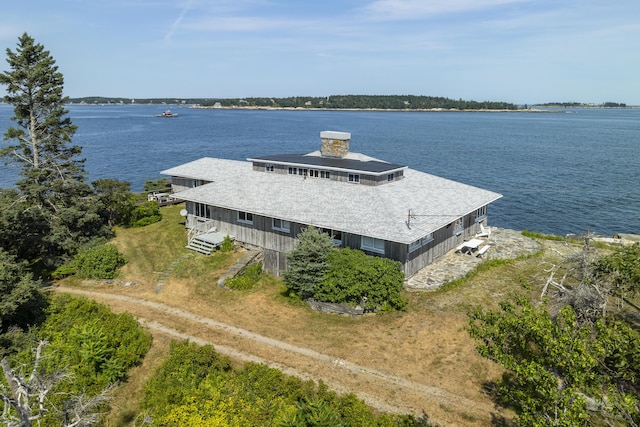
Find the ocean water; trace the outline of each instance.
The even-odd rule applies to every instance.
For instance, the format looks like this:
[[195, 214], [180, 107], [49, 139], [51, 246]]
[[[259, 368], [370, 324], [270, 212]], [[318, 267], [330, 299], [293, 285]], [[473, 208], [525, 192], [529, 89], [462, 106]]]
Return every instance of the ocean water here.
[[[286, 153], [305, 153], [320, 149], [320, 131], [331, 130], [351, 132], [351, 150], [436, 175], [501, 193], [504, 197], [489, 207], [490, 225], [521, 230], [525, 229], [554, 234], [591, 232], [606, 235], [618, 233], [640, 233], [640, 109], [578, 109], [544, 113], [447, 112], [310, 111], [218, 110], [170, 106], [180, 117], [168, 119], [155, 117], [164, 107], [124, 105], [119, 106], [69, 106], [70, 116], [78, 127], [73, 142], [82, 147], [89, 180], [115, 178], [131, 182], [133, 190], [140, 191], [145, 180], [160, 178], [159, 171], [205, 156], [242, 160], [249, 157]], [[18, 169], [0, 163], [0, 188], [11, 187], [18, 177]], [[0, 105], [0, 129], [3, 133], [11, 123], [12, 108], [7, 105]]]

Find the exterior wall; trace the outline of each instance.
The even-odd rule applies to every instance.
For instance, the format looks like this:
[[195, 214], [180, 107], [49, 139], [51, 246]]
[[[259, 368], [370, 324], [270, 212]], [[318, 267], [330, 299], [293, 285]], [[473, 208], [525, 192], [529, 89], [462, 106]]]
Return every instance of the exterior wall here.
[[[188, 214], [186, 227], [191, 228], [197, 224], [211, 219], [217, 230], [234, 237], [236, 241], [251, 247], [256, 247], [262, 249], [264, 254], [263, 267], [268, 272], [278, 275], [287, 268], [286, 254], [294, 248], [296, 236], [308, 225], [291, 222], [289, 232], [273, 229], [273, 218], [253, 215], [253, 224], [248, 224], [238, 221], [238, 211], [211, 206], [202, 210], [209, 218], [195, 215], [197, 204], [192, 202], [186, 202]], [[342, 246], [362, 250], [369, 255], [376, 256], [382, 256], [398, 261], [403, 264], [403, 269], [406, 277], [410, 277], [439, 257], [452, 250], [464, 241], [474, 237], [479, 230], [479, 223], [487, 220], [486, 207], [482, 215], [478, 215], [478, 211], [468, 214], [459, 221], [455, 221], [445, 226], [433, 233], [433, 240], [414, 251], [409, 252], [409, 245], [386, 241], [384, 245], [384, 254], [362, 249], [362, 236], [349, 233], [342, 232]]]
[[[392, 174], [374, 175], [368, 175], [363, 172], [356, 173], [359, 177], [360, 181], [359, 182], [360, 185], [378, 185], [387, 184], [389, 181], [389, 175], [393, 175], [393, 180], [403, 179], [405, 173], [402, 171], [397, 171]], [[281, 174], [289, 174], [289, 166], [271, 164], [267, 162], [262, 162], [254, 161], [252, 165], [252, 171]], [[336, 181], [349, 182], [349, 174], [350, 173], [324, 169], [320, 167], [308, 166], [304, 167], [309, 171], [314, 170], [329, 172], [330, 176], [330, 179]], [[268, 165], [274, 168], [271, 170], [266, 170]], [[304, 177], [304, 175], [297, 174], [296, 176]], [[297, 171], [302, 168], [296, 167]], [[191, 187], [183, 187], [187, 189]]]
[[196, 180], [187, 178], [172, 176], [171, 179], [172, 193], [176, 193], [191, 188], [209, 183], [209, 181], [200, 180]]
[[480, 221], [486, 224], [487, 218], [487, 206], [482, 209], [471, 213], [462, 218], [462, 224], [463, 230], [459, 233], [454, 233], [456, 226], [455, 222], [448, 225], [434, 232], [432, 241], [418, 249], [412, 252], [408, 252], [408, 246], [405, 246], [404, 271], [406, 276], [409, 277], [416, 273], [422, 268], [431, 263], [437, 258], [454, 249], [464, 241], [473, 238], [480, 230]]

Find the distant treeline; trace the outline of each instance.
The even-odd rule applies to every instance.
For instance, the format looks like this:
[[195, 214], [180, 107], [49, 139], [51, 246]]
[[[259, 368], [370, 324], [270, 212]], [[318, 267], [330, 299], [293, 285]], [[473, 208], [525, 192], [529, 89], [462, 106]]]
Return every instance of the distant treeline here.
[[551, 103], [537, 104], [537, 106], [548, 107], [553, 107], [576, 108], [585, 108], [589, 107], [594, 108], [626, 108], [627, 106], [625, 103], [607, 102], [600, 104], [585, 103], [573, 102], [549, 102]]
[[99, 104], [182, 104], [208, 106], [234, 107], [279, 108], [315, 108], [338, 109], [366, 109], [399, 110], [447, 109], [468, 110], [517, 110], [519, 107], [512, 103], [491, 101], [475, 101], [457, 100], [441, 97], [406, 95], [334, 95], [325, 97], [310, 97], [306, 96], [279, 98], [262, 97], [250, 98], [212, 98], [204, 99], [186, 98], [182, 99], [168, 98], [139, 99], [95, 97], [71, 98], [71, 103]]

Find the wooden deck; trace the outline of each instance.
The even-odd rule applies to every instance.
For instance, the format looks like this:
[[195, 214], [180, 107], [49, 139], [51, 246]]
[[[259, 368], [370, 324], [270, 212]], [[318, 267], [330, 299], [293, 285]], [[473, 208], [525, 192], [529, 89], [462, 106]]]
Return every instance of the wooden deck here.
[[[210, 255], [215, 249], [219, 247], [224, 240], [228, 234], [218, 231], [209, 231], [195, 236], [191, 239], [186, 247], [189, 249], [199, 252], [203, 254]], [[228, 236], [233, 240], [234, 240], [234, 236]]]
[[219, 231], [212, 231], [197, 235], [198, 239], [206, 242], [216, 246], [220, 245], [224, 240], [227, 234]]

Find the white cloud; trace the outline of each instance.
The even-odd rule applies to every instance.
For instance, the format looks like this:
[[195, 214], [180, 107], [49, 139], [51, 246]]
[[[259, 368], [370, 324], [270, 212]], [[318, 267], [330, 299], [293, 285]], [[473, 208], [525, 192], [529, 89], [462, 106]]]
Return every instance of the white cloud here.
[[186, 5], [181, 11], [179, 15], [176, 19], [172, 24], [169, 30], [165, 35], [165, 40], [171, 40], [171, 39], [183, 20], [186, 14], [192, 7], [192, 1], [191, 1], [186, 4]]
[[376, 19], [387, 20], [419, 19], [429, 16], [448, 13], [455, 13], [481, 10], [509, 4], [527, 2], [532, 0], [426, 0], [376, 0], [364, 8], [366, 12]]

